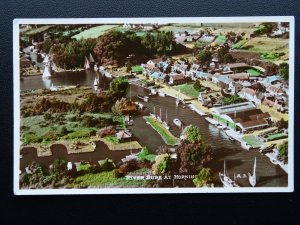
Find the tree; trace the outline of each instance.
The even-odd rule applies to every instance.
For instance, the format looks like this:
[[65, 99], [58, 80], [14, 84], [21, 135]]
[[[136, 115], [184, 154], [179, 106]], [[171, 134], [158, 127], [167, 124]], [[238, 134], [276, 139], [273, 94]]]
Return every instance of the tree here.
[[286, 80], [289, 80], [289, 64], [287, 63], [281, 63], [279, 66], [279, 72], [282, 78]]
[[205, 187], [207, 186], [212, 182], [213, 178], [212, 172], [210, 168], [202, 168], [197, 176], [195, 176], [194, 180], [193, 178], [193, 183], [194, 183], [196, 187]]
[[155, 162], [152, 167], [153, 174], [156, 175], [160, 174], [164, 174], [172, 170], [173, 165], [172, 164], [172, 160], [170, 155], [168, 154], [164, 154], [156, 156], [155, 161]]
[[287, 129], [288, 127], [288, 121], [285, 121], [282, 117], [280, 120], [276, 122], [276, 127], [277, 125], [278, 129], [282, 130], [280, 129]]
[[230, 63], [234, 62], [234, 59], [232, 55], [233, 54], [227, 53], [224, 55], [223, 62], [226, 63]]
[[189, 142], [184, 142], [178, 147], [177, 151], [179, 156], [180, 170], [180, 171], [187, 172], [193, 172], [198, 170], [203, 164], [207, 162], [211, 159], [212, 151], [211, 146], [207, 145], [203, 142], [199, 142], [194, 144]]
[[112, 112], [117, 115], [123, 115], [124, 110], [126, 109], [128, 104], [128, 100], [126, 98], [122, 98], [119, 100], [117, 100], [112, 108]]
[[194, 144], [195, 143], [196, 143], [200, 142], [202, 138], [201, 136], [200, 129], [196, 126], [190, 126], [187, 130], [187, 137], [190, 142]]
[[201, 52], [200, 52], [197, 57], [197, 58], [202, 64], [206, 64], [210, 62], [212, 57], [212, 53], [210, 51], [206, 50], [205, 50]]
[[224, 47], [223, 47], [219, 49], [218, 49], [217, 53], [219, 61], [220, 62], [222, 63], [224, 60], [225, 55], [228, 53], [229, 49]]
[[128, 79], [127, 79], [123, 77], [119, 77], [115, 79], [110, 83], [110, 87], [109, 90], [110, 94], [114, 96], [118, 99], [126, 96], [129, 86], [129, 84]]
[[288, 143], [286, 140], [285, 142], [278, 146], [279, 150], [279, 158], [285, 162], [285, 164], [288, 160]]
[[202, 84], [201, 86], [201, 83], [199, 79], [197, 79], [194, 84], [194, 88], [198, 91], [200, 92], [205, 90], [205, 88]]

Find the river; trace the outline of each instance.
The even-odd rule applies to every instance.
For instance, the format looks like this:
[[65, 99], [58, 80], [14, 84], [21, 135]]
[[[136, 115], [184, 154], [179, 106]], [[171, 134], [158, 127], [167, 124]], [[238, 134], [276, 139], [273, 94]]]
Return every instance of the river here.
[[[217, 181], [215, 186], [221, 186], [218, 178], [218, 173], [223, 170], [223, 165], [225, 159], [226, 161], [226, 168], [230, 177], [233, 177], [234, 173], [242, 175], [252, 171], [255, 156], [257, 160], [257, 167], [256, 174], [258, 187], [285, 187], [288, 183], [288, 175], [277, 165], [272, 164], [267, 157], [259, 153], [257, 150], [247, 151], [241, 148], [239, 142], [229, 140], [225, 133], [206, 121], [204, 116], [201, 116], [187, 107], [185, 109], [181, 104], [178, 108], [175, 103], [175, 99], [171, 97], [152, 96], [149, 102], [142, 102], [146, 107], [145, 111], [153, 112], [154, 108], [159, 115], [161, 109], [163, 120], [167, 114], [168, 121], [171, 126], [170, 130], [175, 136], [179, 137], [180, 131], [172, 122], [174, 118], [178, 118], [186, 125], [193, 124], [200, 128], [203, 139], [212, 146], [214, 153], [214, 158], [210, 165]], [[32, 160], [45, 163], [47, 166], [56, 158], [64, 158], [73, 162], [84, 160], [95, 162], [102, 159], [109, 158], [118, 161], [130, 152], [123, 152], [109, 151], [106, 146], [99, 142], [94, 153], [73, 154], [67, 155], [63, 146], [58, 145], [53, 148], [53, 156], [42, 158], [37, 158], [34, 151], [26, 151], [21, 162], [21, 169]], [[95, 71], [83, 71], [79, 72], [68, 72], [62, 73], [52, 78], [46, 85], [41, 76], [25, 77], [21, 84], [21, 90], [48, 88], [50, 81], [56, 85], [73, 85], [92, 86], [95, 76]], [[160, 145], [165, 145], [161, 137], [148, 125], [145, 122], [141, 115], [134, 118], [134, 125], [130, 127], [135, 137], [137, 137], [142, 146], [146, 146], [155, 151]], [[133, 101], [141, 101], [135, 97], [137, 94], [146, 95], [149, 91], [137, 85], [131, 84], [131, 96]], [[248, 178], [238, 178], [237, 181], [241, 186], [249, 186]], [[108, 87], [109, 79], [102, 78], [104, 86]]]

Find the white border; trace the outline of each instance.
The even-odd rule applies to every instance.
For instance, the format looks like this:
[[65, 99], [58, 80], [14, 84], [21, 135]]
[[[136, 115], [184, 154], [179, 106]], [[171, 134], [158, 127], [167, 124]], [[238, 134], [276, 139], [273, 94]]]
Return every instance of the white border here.
[[[263, 17], [258, 17], [172, 17], [167, 17], [159, 18], [160, 17], [145, 18], [89, 18], [47, 19], [15, 19], [13, 22], [13, 47], [14, 99], [14, 195], [58, 195], [81, 194], [145, 194], [168, 193], [243, 193], [282, 192], [294, 192], [294, 56], [295, 20], [293, 16], [273, 16]], [[255, 22], [290, 22], [289, 62], [289, 69], [290, 73], [289, 80], [289, 159], [288, 182], [288, 187], [260, 187], [250, 188], [246, 187], [240, 188], [118, 188], [86, 189], [43, 189], [23, 190], [19, 189], [19, 176], [20, 160], [19, 155], [20, 147], [20, 79], [19, 56], [19, 24], [94, 24], [143, 23], [251, 23]]]

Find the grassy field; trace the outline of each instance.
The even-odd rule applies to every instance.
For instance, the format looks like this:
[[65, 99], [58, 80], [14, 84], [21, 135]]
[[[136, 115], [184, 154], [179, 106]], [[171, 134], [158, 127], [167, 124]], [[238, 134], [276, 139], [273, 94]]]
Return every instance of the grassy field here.
[[178, 141], [178, 138], [177, 138], [168, 130], [159, 122], [153, 118], [149, 116], [145, 116], [147, 117], [144, 117], [146, 121], [148, 121], [153, 128], [158, 132], [166, 143], [166, 144], [171, 145], [177, 145]]
[[269, 106], [262, 104], [259, 107], [263, 112], [267, 112], [272, 116], [274, 120], [279, 121], [277, 120], [283, 119], [287, 121], [289, 120], [289, 114], [285, 113], [278, 112], [276, 109], [272, 108], [269, 107]]
[[280, 139], [288, 137], [287, 136], [287, 135], [283, 133], [278, 133], [270, 135], [267, 137], [267, 141], [271, 141]]
[[200, 92], [195, 89], [193, 84], [181, 84], [183, 85], [179, 85], [175, 87], [174, 88], [184, 94], [192, 98], [198, 98], [199, 94], [199, 93]]
[[248, 69], [247, 72], [251, 75], [249, 76], [255, 77], [256, 76], [260, 76], [261, 74], [261, 72], [256, 69]]
[[109, 30], [113, 29], [120, 26], [121, 25], [101, 25], [99, 26], [93, 27], [78, 34], [73, 36], [72, 38], [74, 38], [78, 40], [82, 38], [84, 39], [91, 38], [97, 38], [102, 35]]
[[242, 47], [242, 49], [243, 49], [255, 52], [263, 53], [278, 52], [282, 52], [286, 54], [288, 53], [289, 47], [288, 48], [289, 39], [276, 38], [260, 37], [254, 37], [247, 41]]
[[151, 186], [151, 183], [153, 183], [153, 181], [147, 180], [136, 180], [126, 179], [125, 177], [117, 178], [115, 175], [115, 170], [111, 170], [113, 171], [105, 171], [100, 173], [92, 174], [93, 173], [86, 174], [82, 176], [77, 177], [74, 182], [75, 184], [80, 185], [92, 187], [144, 187]]
[[119, 142], [119, 140], [115, 137], [108, 137], [106, 138], [100, 138], [100, 140], [106, 144], [111, 151], [135, 150], [140, 149], [143, 147], [136, 141]]
[[220, 35], [216, 38], [215, 42], [221, 45], [222, 44], [224, 44], [227, 40], [228, 39], [224, 36], [226, 35]]
[[247, 135], [249, 136], [244, 136], [242, 139], [247, 143], [251, 145], [251, 146], [255, 148], [260, 147], [263, 145], [263, 142], [262, 142], [255, 137], [257, 136], [251, 135]]
[[247, 42], [247, 40], [246, 39], [242, 39], [236, 43], [232, 46], [234, 49], [239, 49], [243, 47], [243, 44], [244, 46]]

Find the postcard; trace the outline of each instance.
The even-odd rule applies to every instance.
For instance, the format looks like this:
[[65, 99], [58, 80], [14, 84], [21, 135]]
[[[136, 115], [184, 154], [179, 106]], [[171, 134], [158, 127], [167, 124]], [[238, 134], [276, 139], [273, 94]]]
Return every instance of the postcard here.
[[165, 18], [36, 19], [15, 19], [13, 23], [14, 83], [14, 194], [21, 195], [96, 194], [196, 193], [290, 192], [294, 189], [294, 17], [179, 17]]

